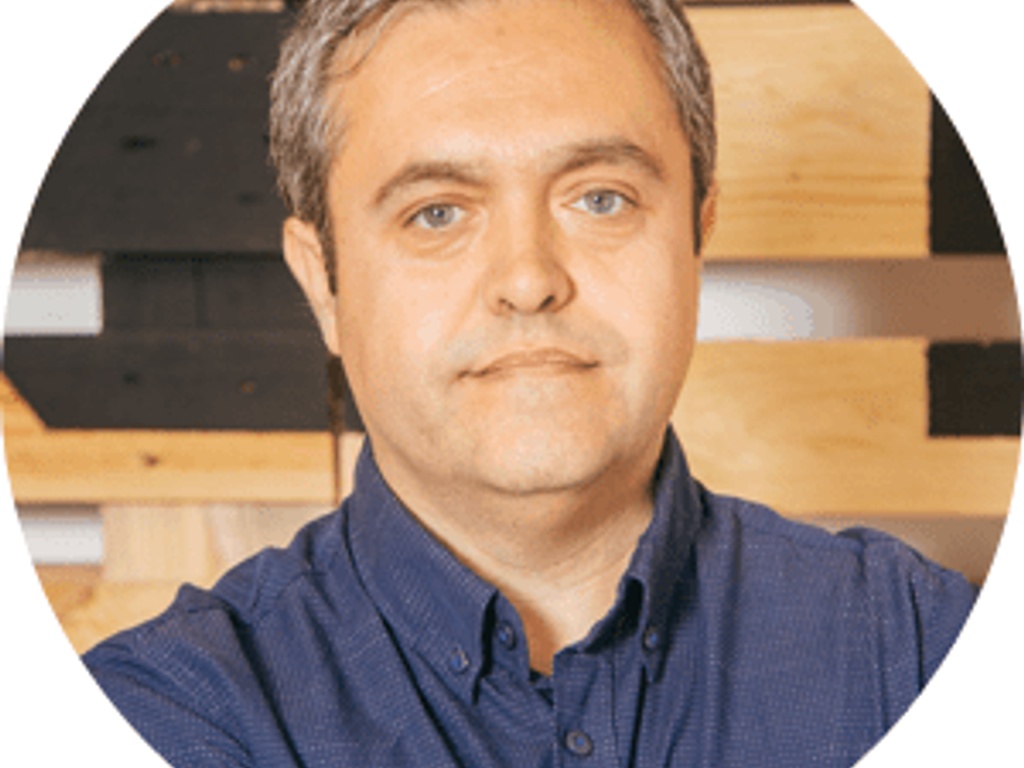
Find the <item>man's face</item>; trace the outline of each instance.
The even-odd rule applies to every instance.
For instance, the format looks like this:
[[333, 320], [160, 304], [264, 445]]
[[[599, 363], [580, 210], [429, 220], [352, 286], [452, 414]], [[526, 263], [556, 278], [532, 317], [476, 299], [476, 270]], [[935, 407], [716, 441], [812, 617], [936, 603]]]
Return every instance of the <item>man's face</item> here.
[[[400, 496], [415, 508], [415, 497], [463, 489], [531, 494], [583, 488], [657, 454], [693, 349], [699, 276], [693, 241], [689, 148], [647, 33], [625, 3], [603, 1], [497, 0], [443, 8], [417, 8], [390, 20], [364, 62], [338, 80], [333, 106], [346, 134], [329, 176], [328, 199], [337, 260], [336, 316], [324, 324], [329, 345], [340, 354], [381, 468]], [[353, 61], [341, 56], [339, 74]]]

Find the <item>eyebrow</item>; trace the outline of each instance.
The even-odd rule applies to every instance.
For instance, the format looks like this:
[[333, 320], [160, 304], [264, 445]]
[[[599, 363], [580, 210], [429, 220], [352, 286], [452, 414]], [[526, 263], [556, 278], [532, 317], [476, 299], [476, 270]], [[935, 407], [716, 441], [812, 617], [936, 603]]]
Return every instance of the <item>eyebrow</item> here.
[[650, 153], [638, 145], [626, 139], [612, 138], [614, 139], [590, 141], [558, 150], [555, 166], [555, 175], [563, 175], [595, 165], [604, 164], [637, 166], [648, 175], [660, 182], [665, 180], [666, 174], [663, 164]]
[[[551, 176], [557, 177], [600, 164], [623, 165], [633, 165], [657, 181], [664, 181], [666, 174], [662, 163], [651, 154], [638, 145], [626, 139], [613, 139], [588, 141], [557, 148], [551, 152]], [[373, 197], [373, 207], [379, 209], [393, 196], [402, 190], [420, 183], [433, 182], [452, 182], [468, 186], [483, 187], [486, 183], [483, 163], [440, 160], [436, 161], [419, 161], [408, 164], [382, 184]]]
[[373, 208], [380, 208], [394, 195], [400, 190], [420, 183], [444, 181], [477, 187], [485, 185], [482, 170], [479, 164], [448, 161], [422, 161], [406, 165], [384, 183], [373, 196]]

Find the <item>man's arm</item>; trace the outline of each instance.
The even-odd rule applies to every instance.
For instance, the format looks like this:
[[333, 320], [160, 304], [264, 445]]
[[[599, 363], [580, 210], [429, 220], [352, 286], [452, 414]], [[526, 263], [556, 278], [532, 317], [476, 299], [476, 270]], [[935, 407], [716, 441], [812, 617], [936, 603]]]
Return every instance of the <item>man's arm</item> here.
[[172, 765], [193, 768], [257, 765], [253, 748], [274, 756], [270, 763], [285, 768], [296, 764], [279, 734], [257, 726], [258, 722], [274, 722], [266, 708], [265, 699], [246, 659], [242, 638], [227, 612], [209, 595], [185, 586], [169, 610], [152, 621], [112, 637], [84, 655], [83, 660], [95, 680], [131, 725]]

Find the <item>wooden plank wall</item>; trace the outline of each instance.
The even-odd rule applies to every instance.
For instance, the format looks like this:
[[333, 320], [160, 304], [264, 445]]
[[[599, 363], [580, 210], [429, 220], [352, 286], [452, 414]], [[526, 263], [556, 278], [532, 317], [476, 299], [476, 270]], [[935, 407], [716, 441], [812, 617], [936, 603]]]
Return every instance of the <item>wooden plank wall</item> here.
[[[695, 7], [690, 14], [712, 60], [716, 76], [721, 132], [720, 212], [708, 259], [820, 259], [928, 258], [929, 91], [891, 43], [853, 5], [823, 5]], [[927, 429], [927, 338], [781, 342], [724, 341], [700, 345], [674, 419], [697, 475], [716, 490], [758, 499], [789, 515], [865, 520], [887, 515], [1000, 518], [1008, 508], [1019, 446], [1017, 437], [932, 438]], [[45, 585], [77, 649], [83, 649], [111, 631], [139, 620], [166, 603], [180, 579], [209, 585], [225, 567], [266, 543], [283, 543], [291, 530], [333, 504], [334, 468], [329, 435], [305, 432], [188, 432], [48, 430], [6, 380], [0, 380], [9, 471], [18, 504], [87, 502], [103, 508], [108, 551], [103, 569], [45, 571]], [[346, 488], [361, 436], [349, 433], [341, 441]], [[179, 0], [193, 11], [226, 4]], [[269, 7], [266, 3], [228, 3], [236, 8]]]
[[720, 131], [720, 223], [709, 245], [709, 256], [736, 258], [927, 257], [929, 92], [925, 83], [902, 55], [862, 12], [852, 6], [824, 4], [726, 8], [697, 6], [689, 12], [696, 31], [706, 49], [714, 72]]
[[0, 379], [0, 397], [4, 406], [7, 459], [15, 500], [20, 504], [55, 504], [246, 502], [330, 504], [333, 500], [333, 476], [330, 435], [312, 432], [161, 431], [139, 430], [59, 430], [47, 428], [6, 379]]

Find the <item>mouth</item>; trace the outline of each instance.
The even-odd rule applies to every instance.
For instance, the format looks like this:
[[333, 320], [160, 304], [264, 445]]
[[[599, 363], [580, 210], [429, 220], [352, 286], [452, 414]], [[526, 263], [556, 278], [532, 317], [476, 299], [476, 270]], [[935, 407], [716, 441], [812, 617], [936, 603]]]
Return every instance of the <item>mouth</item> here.
[[513, 352], [499, 356], [480, 367], [467, 371], [464, 375], [473, 378], [495, 378], [522, 373], [555, 374], [585, 371], [597, 367], [597, 362], [558, 348], [539, 348]]

